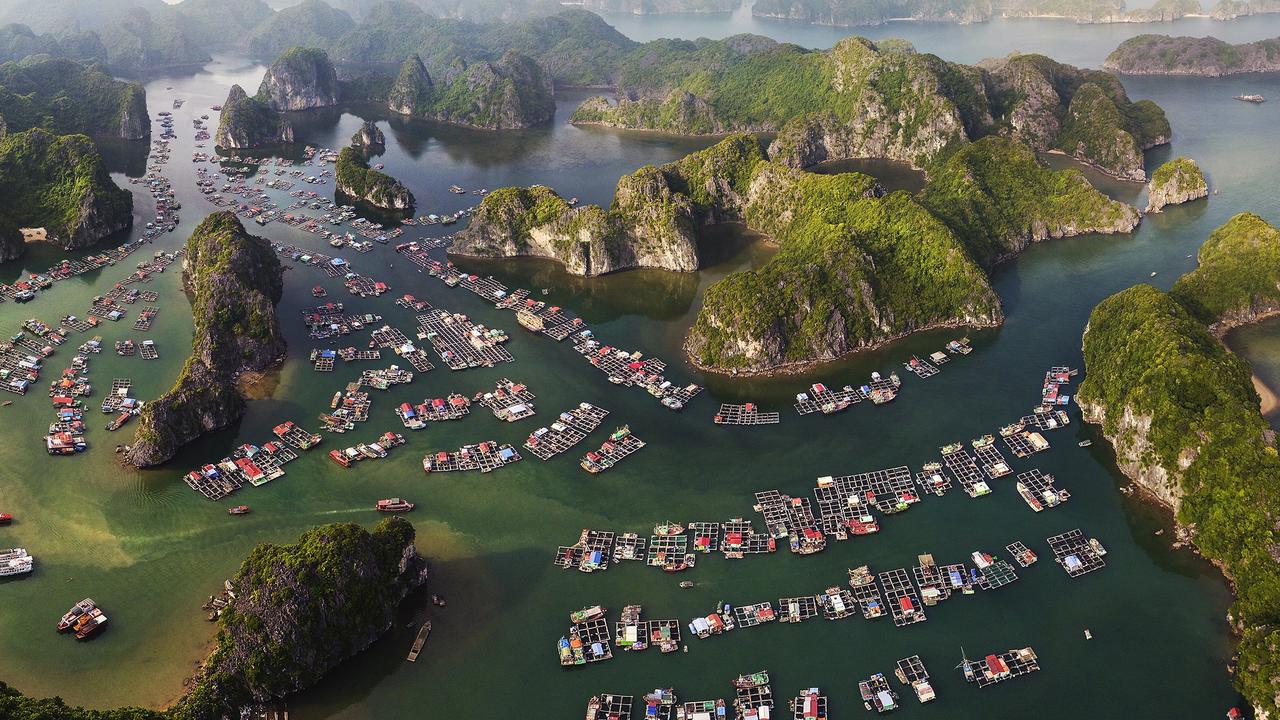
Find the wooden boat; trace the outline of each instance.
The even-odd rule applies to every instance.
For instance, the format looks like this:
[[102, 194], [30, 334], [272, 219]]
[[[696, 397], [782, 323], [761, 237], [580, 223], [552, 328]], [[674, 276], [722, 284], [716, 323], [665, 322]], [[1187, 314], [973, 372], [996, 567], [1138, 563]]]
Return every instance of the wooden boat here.
[[429, 619], [421, 627], [412, 645], [407, 657], [407, 662], [415, 662], [422, 649], [425, 644], [432, 629], [432, 623]]
[[656, 536], [676, 536], [685, 533], [685, 527], [678, 523], [668, 521], [654, 526], [653, 531]]
[[91, 598], [85, 598], [74, 605], [63, 615], [57, 626], [58, 632], [64, 632], [70, 630], [77, 621], [85, 614], [93, 611], [96, 606], [95, 601]]
[[1257, 104], [1265, 102], [1265, 98], [1259, 94], [1243, 94], [1234, 96], [1235, 100]]
[[245, 505], [239, 505], [228, 509], [228, 513], [231, 515], [243, 515], [248, 514], [250, 510], [249, 506]]

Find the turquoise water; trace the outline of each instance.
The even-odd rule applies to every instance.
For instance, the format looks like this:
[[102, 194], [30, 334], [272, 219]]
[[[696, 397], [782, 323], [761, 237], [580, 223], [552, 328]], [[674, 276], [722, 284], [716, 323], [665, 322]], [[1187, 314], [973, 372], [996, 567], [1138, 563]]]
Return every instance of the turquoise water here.
[[[509, 427], [482, 413], [415, 434], [389, 459], [343, 471], [316, 452], [289, 466], [286, 478], [233, 497], [255, 509], [240, 519], [189, 491], [179, 476], [291, 418], [311, 427], [333, 393], [369, 364], [340, 365], [333, 375], [315, 374], [305, 359], [313, 344], [296, 318], [317, 283], [344, 301], [339, 285], [303, 267], [289, 270], [280, 310], [291, 351], [267, 399], [256, 401], [240, 425], [201, 440], [162, 469], [121, 470], [109, 449], [131, 433], [106, 434], [93, 413], [89, 454], [48, 459], [38, 441], [52, 413], [39, 392], [0, 409], [0, 506], [19, 517], [0, 544], [25, 545], [39, 558], [33, 577], [0, 583], [0, 677], [28, 692], [95, 706], [163, 703], [179, 693], [213, 631], [199, 607], [257, 541], [286, 542], [313, 524], [336, 521], [375, 522], [374, 499], [402, 495], [420, 504], [412, 517], [448, 608], [405, 607], [404, 618], [431, 616], [436, 627], [418, 664], [402, 661], [413, 632], [402, 626], [290, 706], [296, 718], [579, 716], [589, 695], [673, 686], [683, 698], [724, 697], [738, 673], [768, 668], [780, 699], [815, 684], [828, 691], [837, 717], [857, 715], [856, 680], [918, 652], [935, 676], [939, 709], [950, 718], [1010, 716], [1033, 704], [1045, 718], [1214, 716], [1238, 701], [1224, 667], [1232, 648], [1224, 616], [1231, 597], [1213, 569], [1189, 554], [1170, 552], [1166, 516], [1117, 491], [1121, 484], [1105, 442], [1078, 449], [1076, 440], [1097, 435], [1079, 422], [1048, 436], [1054, 450], [1014, 467], [1051, 472], [1074, 497], [1059, 509], [1033, 515], [1005, 480], [990, 497], [972, 501], [957, 490], [883, 521], [884, 531], [802, 558], [783, 553], [734, 561], [708, 557], [687, 575], [698, 586], [680, 591], [673, 577], [630, 563], [590, 577], [551, 566], [555, 546], [572, 542], [582, 527], [642, 532], [659, 520], [717, 520], [751, 515], [752, 493], [763, 488], [808, 496], [816, 478], [935, 460], [938, 446], [993, 431], [1030, 409], [1047, 366], [1080, 363], [1080, 331], [1100, 298], [1137, 282], [1173, 283], [1208, 232], [1242, 209], [1278, 220], [1269, 142], [1276, 109], [1229, 101], [1240, 90], [1280, 95], [1276, 75], [1221, 80], [1127, 79], [1130, 94], [1163, 104], [1175, 129], [1174, 146], [1149, 155], [1150, 168], [1174, 154], [1189, 154], [1204, 166], [1218, 195], [1147, 219], [1133, 236], [1092, 236], [1040, 244], [993, 275], [1009, 317], [1003, 328], [970, 334], [977, 350], [926, 382], [907, 375], [899, 402], [879, 409], [864, 404], [837, 418], [799, 418], [788, 408], [793, 395], [818, 379], [836, 386], [899, 368], [902, 359], [937, 348], [953, 334], [930, 333], [796, 377], [742, 380], [700, 374], [681, 362], [679, 347], [706, 286], [733, 270], [760, 264], [772, 251], [757, 239], [739, 236], [700, 273], [630, 272], [603, 278], [571, 278], [546, 261], [465, 262], [514, 286], [553, 288], [548, 300], [577, 311], [603, 339], [668, 359], [670, 377], [709, 389], [678, 416], [639, 391], [611, 386], [568, 347], [520, 331], [510, 315], [428, 278], [385, 246], [350, 258], [356, 268], [415, 295], [509, 331], [516, 363], [489, 370], [433, 371], [374, 399], [373, 420], [346, 436], [326, 436], [324, 448], [341, 447], [401, 427], [391, 411], [399, 402], [481, 389], [505, 375], [526, 382], [537, 395], [538, 417]], [[1013, 540], [1024, 540], [1044, 559], [1008, 588], [929, 608], [929, 622], [903, 629], [859, 620], [764, 626], [690, 644], [688, 654], [623, 653], [604, 663], [566, 673], [556, 665], [554, 642], [566, 630], [568, 611], [590, 604], [644, 604], [647, 616], [690, 618], [720, 601], [741, 604], [815, 592], [844, 581], [845, 568], [868, 563], [877, 571], [910, 566], [919, 552], [957, 562], [977, 548], [996, 553]], [[359, 113], [386, 123], [386, 170], [411, 185], [423, 212], [453, 211], [478, 199], [446, 192], [453, 182], [468, 188], [541, 182], [588, 202], [607, 202], [617, 177], [645, 163], [662, 163], [712, 142], [569, 126], [563, 121], [581, 95], [567, 95], [550, 127], [519, 133], [474, 132]], [[580, 400], [611, 410], [607, 424], [577, 449], [583, 453], [624, 421], [651, 446], [605, 475], [587, 476], [571, 452], [545, 464], [533, 458], [490, 474], [422, 475], [422, 454], [487, 439], [514, 443]], [[169, 173], [184, 205], [182, 226], [155, 246], [175, 249], [209, 208], [191, 182], [190, 118], [223, 99], [231, 82], [256, 86], [262, 67], [221, 57], [200, 75], [154, 79], [147, 88], [153, 112], [184, 96]], [[142, 398], [153, 398], [173, 382], [190, 340], [190, 315], [172, 270], [149, 286], [162, 293], [155, 364], [105, 353], [92, 361], [91, 378], [102, 388], [114, 377], [133, 377]], [[139, 257], [95, 275], [64, 282], [31, 305], [0, 304], [0, 326], [85, 312], [89, 298], [126, 274]], [[963, 647], [972, 655], [1034, 645], [1045, 670], [1002, 687], [977, 691], [952, 670]], [[1106, 570], [1073, 582], [1052, 564], [1043, 538], [1078, 526], [1110, 549]], [[51, 627], [65, 607], [87, 594], [105, 604], [113, 621], [92, 644], [56, 636]], [[974, 28], [894, 26], [915, 43], [963, 61], [982, 49]], [[352, 109], [306, 115], [297, 124], [301, 139], [328, 147], [344, 144], [362, 119]], [[719, 402], [749, 400], [783, 412], [782, 425], [756, 429], [715, 427], [709, 420]], [[1047, 22], [1018, 44], [1084, 65], [1075, 25]], [[412, 315], [386, 300], [347, 301], [352, 312], [376, 312], [409, 333]], [[4, 271], [6, 278], [47, 267], [55, 253], [40, 247]], [[262, 235], [328, 251], [316, 237], [274, 223]], [[121, 148], [112, 159], [121, 172], [141, 173], [137, 150]], [[811, 27], [771, 24], [773, 35], [804, 42]], [[57, 372], [73, 351], [75, 339], [46, 363], [45, 380]], [[1111, 182], [1107, 192], [1141, 203], [1141, 187]], [[100, 330], [106, 340], [142, 336], [122, 324]], [[1243, 350], [1275, 355], [1270, 334]], [[1004, 52], [1009, 38], [988, 38], [986, 55]]]

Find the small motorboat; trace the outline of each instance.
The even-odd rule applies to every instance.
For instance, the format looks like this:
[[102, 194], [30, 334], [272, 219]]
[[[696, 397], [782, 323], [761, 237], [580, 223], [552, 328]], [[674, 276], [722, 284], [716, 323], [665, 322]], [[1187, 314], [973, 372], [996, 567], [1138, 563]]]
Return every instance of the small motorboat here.
[[250, 513], [250, 507], [246, 505], [238, 505], [228, 509], [228, 513], [231, 515], [244, 515]]
[[382, 499], [377, 502], [375, 509], [380, 512], [405, 512], [413, 510], [415, 506], [413, 503], [401, 498], [391, 498], [387, 499]]
[[11, 514], [7, 513], [0, 513], [0, 526], [6, 526], [11, 524], [13, 519]]
[[1092, 441], [1089, 439], [1085, 439], [1078, 442], [1078, 447], [1088, 447], [1092, 445]]
[[679, 582], [679, 587], [683, 589], [688, 589], [694, 587], [694, 582], [689, 580]]

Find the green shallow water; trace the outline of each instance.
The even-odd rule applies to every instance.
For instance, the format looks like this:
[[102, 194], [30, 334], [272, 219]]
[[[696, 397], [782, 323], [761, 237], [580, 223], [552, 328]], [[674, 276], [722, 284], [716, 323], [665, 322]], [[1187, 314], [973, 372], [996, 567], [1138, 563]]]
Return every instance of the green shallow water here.
[[[1274, 162], [1264, 147], [1277, 110], [1221, 100], [1244, 90], [1280, 95], [1280, 78], [1269, 75], [1216, 81], [1150, 78], [1126, 81], [1131, 93], [1163, 104], [1177, 132], [1175, 146], [1150, 155], [1151, 167], [1174, 153], [1194, 156], [1221, 194], [1150, 218], [1134, 236], [1078, 238], [1039, 245], [993, 275], [1009, 317], [1003, 328], [971, 334], [977, 351], [926, 382], [906, 375], [901, 399], [887, 407], [858, 406], [838, 418], [799, 418], [788, 408], [794, 394], [818, 379], [837, 386], [899, 368], [904, 358], [936, 349], [954, 333], [930, 333], [796, 377], [754, 380], [704, 376], [681, 362], [679, 347], [705, 287], [727, 273], [765, 261], [771, 250], [756, 239], [727, 231], [703, 239], [714, 263], [696, 275], [641, 271], [594, 279], [572, 278], [543, 260], [462, 263], [516, 286], [553, 288], [548, 300], [575, 310], [607, 341], [668, 359], [669, 377], [709, 388], [681, 415], [669, 413], [641, 391], [612, 386], [567, 346], [520, 332], [511, 315], [426, 277], [386, 247], [349, 258], [358, 269], [444, 307], [509, 330], [516, 363], [491, 370], [433, 371], [374, 399], [372, 420], [346, 436], [326, 436], [323, 448], [342, 447], [400, 427], [391, 410], [400, 402], [483, 388], [506, 375], [530, 384], [540, 415], [514, 426], [480, 413], [417, 433], [389, 459], [343, 471], [316, 452], [290, 465], [284, 479], [234, 496], [255, 511], [240, 519], [191, 492], [179, 479], [188, 468], [220, 457], [238, 442], [268, 440], [271, 426], [289, 417], [311, 427], [332, 394], [369, 363], [317, 375], [305, 360], [312, 346], [297, 318], [317, 283], [344, 301], [339, 285], [308, 269], [290, 269], [280, 310], [291, 351], [268, 399], [256, 401], [240, 425], [201, 440], [164, 468], [141, 472], [119, 468], [110, 449], [132, 433], [107, 434], [93, 412], [90, 453], [74, 458], [48, 458], [39, 442], [52, 411], [38, 391], [0, 411], [0, 506], [19, 517], [0, 544], [27, 546], [39, 559], [34, 576], [0, 583], [0, 677], [27, 692], [95, 706], [163, 703], [177, 695], [214, 631], [199, 607], [257, 542], [288, 542], [312, 524], [337, 521], [375, 522], [374, 499], [401, 494], [420, 504], [411, 516], [437, 573], [431, 587], [450, 601], [442, 611], [407, 605], [403, 620], [432, 616], [436, 630], [417, 665], [402, 661], [413, 632], [402, 625], [319, 687], [289, 702], [296, 718], [467, 717], [578, 717], [589, 695], [673, 685], [683, 698], [723, 697], [736, 674], [767, 667], [780, 699], [815, 684], [828, 691], [837, 717], [857, 716], [856, 680], [917, 652], [926, 660], [947, 718], [1010, 716], [1034, 702], [1044, 718], [1211, 717], [1238, 701], [1224, 667], [1232, 648], [1224, 616], [1231, 597], [1211, 566], [1169, 548], [1165, 515], [1118, 492], [1119, 478], [1105, 443], [1076, 447], [1094, 431], [1078, 422], [1049, 436], [1053, 450], [1014, 468], [1050, 471], [1074, 497], [1061, 508], [1033, 515], [1005, 480], [990, 497], [973, 501], [957, 491], [885, 520], [881, 534], [834, 545], [817, 556], [708, 557], [687, 575], [698, 587], [679, 591], [676, 578], [631, 563], [591, 576], [555, 569], [551, 554], [585, 527], [645, 532], [655, 521], [748, 518], [757, 489], [809, 496], [815, 478], [932, 461], [943, 443], [991, 432], [1029, 410], [1048, 365], [1080, 365], [1080, 332], [1095, 302], [1136, 282], [1172, 283], [1210, 230], [1245, 208], [1277, 221]], [[819, 591], [844, 580], [847, 566], [910, 567], [920, 552], [951, 562], [979, 549], [996, 552], [1015, 539], [1029, 543], [1045, 560], [1002, 591], [954, 599], [929, 611], [929, 622], [903, 629], [859, 620], [766, 626], [689, 644], [688, 654], [621, 653], [611, 661], [568, 672], [557, 667], [554, 645], [572, 608], [643, 603], [647, 616], [688, 619], [720, 601], [742, 604]], [[410, 184], [426, 212], [456, 209], [477, 199], [446, 193], [451, 182], [470, 188], [543, 182], [587, 202], [606, 202], [618, 176], [643, 164], [665, 162], [711, 142], [565, 126], [577, 94], [563, 97], [555, 124], [525, 133], [491, 134], [393, 120], [388, 123], [387, 171]], [[626, 422], [650, 446], [609, 473], [592, 477], [578, 469], [574, 452], [545, 464], [533, 458], [491, 474], [422, 475], [422, 454], [487, 439], [514, 442], [581, 400], [613, 411], [604, 429]], [[176, 249], [207, 210], [190, 177], [190, 118], [222, 99], [232, 81], [255, 87], [263, 68], [221, 57], [201, 74], [152, 80], [147, 89], [154, 113], [184, 96], [169, 173], [184, 205], [182, 226], [155, 246]], [[154, 337], [163, 356], [154, 364], [105, 352], [93, 360], [91, 378], [102, 388], [114, 377], [133, 377], [142, 398], [156, 397], [175, 377], [190, 341], [190, 311], [172, 270], [150, 285], [163, 295]], [[63, 284], [30, 305], [0, 304], [0, 328], [87, 310], [89, 298], [126, 274], [141, 257]], [[1045, 670], [1003, 687], [977, 691], [952, 670], [962, 646], [973, 654], [1034, 645]], [[1051, 562], [1043, 538], [1078, 526], [1110, 549], [1106, 570], [1072, 582]], [[104, 603], [113, 621], [105, 634], [87, 645], [54, 635], [52, 625], [65, 607], [87, 594]], [[720, 428], [709, 422], [718, 402], [748, 400], [783, 411], [783, 424], [769, 428]], [[346, 109], [299, 117], [299, 136], [320, 145], [343, 145], [361, 120]], [[386, 299], [347, 302], [411, 332], [411, 315]], [[55, 253], [40, 247], [3, 271], [5, 278], [49, 266]], [[276, 223], [260, 231], [272, 238], [328, 250], [317, 238]], [[1268, 324], [1242, 350], [1274, 357], [1276, 325]], [[1036, 47], [1052, 55], [1073, 41], [1075, 26], [1049, 38]], [[121, 171], [141, 172], [137, 147], [111, 154]], [[77, 337], [46, 364], [45, 381], [66, 364]], [[1110, 182], [1107, 192], [1137, 202], [1139, 187]], [[123, 324], [100, 330], [106, 340], [142, 336]], [[577, 448], [582, 453], [605, 438], [602, 429]], [[953, 27], [950, 38], [963, 45], [968, 30]]]

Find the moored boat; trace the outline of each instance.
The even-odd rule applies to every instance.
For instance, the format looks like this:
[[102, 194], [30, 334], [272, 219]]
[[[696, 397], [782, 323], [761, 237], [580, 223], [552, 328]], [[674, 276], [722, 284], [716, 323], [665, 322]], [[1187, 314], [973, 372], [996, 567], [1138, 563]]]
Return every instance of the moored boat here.
[[13, 519], [12, 515], [8, 513], [0, 513], [0, 526], [5, 526], [11, 524]]
[[85, 614], [91, 612], [96, 606], [95, 601], [91, 598], [84, 598], [69, 609], [61, 618], [57, 626], [58, 632], [64, 632], [70, 630], [79, 618]]
[[228, 513], [231, 515], [243, 515], [248, 514], [250, 510], [249, 506], [245, 505], [239, 505], [228, 509]]
[[667, 521], [654, 526], [653, 531], [655, 535], [662, 536], [676, 536], [685, 532], [685, 527], [678, 523]]
[[108, 618], [99, 608], [95, 608], [84, 615], [74, 624], [76, 637], [79, 641], [87, 639], [101, 630], [108, 623]]

